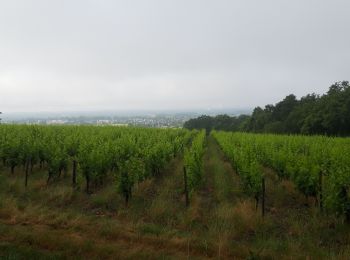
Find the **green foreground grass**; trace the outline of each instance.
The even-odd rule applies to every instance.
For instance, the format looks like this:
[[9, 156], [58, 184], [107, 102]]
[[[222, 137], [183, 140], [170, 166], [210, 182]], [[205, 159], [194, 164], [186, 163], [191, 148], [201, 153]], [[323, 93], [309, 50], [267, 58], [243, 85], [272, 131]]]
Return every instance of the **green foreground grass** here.
[[350, 254], [350, 228], [334, 216], [322, 216], [314, 206], [314, 202], [301, 196], [289, 181], [278, 182], [273, 171], [266, 169], [267, 180], [266, 217], [262, 219], [259, 208], [256, 212], [254, 200], [245, 195], [241, 188], [239, 177], [234, 173], [230, 164], [225, 158], [213, 138], [209, 137], [204, 162], [203, 181], [200, 188], [191, 197], [190, 207], [186, 209], [183, 191], [183, 163], [181, 157], [175, 158], [164, 171], [162, 177], [157, 179], [147, 180], [136, 187], [131, 203], [126, 208], [123, 200], [111, 184], [88, 195], [81, 191], [74, 191], [70, 186], [70, 176], [63, 178], [46, 187], [45, 174], [36, 169], [30, 177], [28, 189], [24, 188], [23, 173], [19, 169], [13, 177], [6, 168], [0, 170], [0, 259], [171, 259], [306, 259], [347, 259]]

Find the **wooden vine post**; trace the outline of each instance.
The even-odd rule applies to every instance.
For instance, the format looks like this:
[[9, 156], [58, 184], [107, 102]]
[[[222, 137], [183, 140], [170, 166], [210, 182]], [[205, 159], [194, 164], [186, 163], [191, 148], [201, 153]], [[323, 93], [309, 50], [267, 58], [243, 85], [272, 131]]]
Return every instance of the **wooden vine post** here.
[[186, 207], [190, 206], [189, 205], [189, 194], [188, 187], [187, 178], [187, 174], [186, 167], [183, 167], [184, 177], [184, 185], [185, 199]]
[[263, 176], [262, 181], [262, 217], [266, 216], [265, 215], [265, 179]]
[[321, 171], [319, 175], [319, 203], [320, 211], [322, 214], [323, 210], [323, 172]]
[[29, 159], [28, 157], [25, 164], [25, 188], [27, 188], [28, 184], [29, 166], [29, 165], [31, 161], [30, 157]]
[[77, 181], [76, 180], [77, 162], [76, 160], [73, 160], [73, 165], [72, 180], [72, 184], [73, 188], [76, 188]]

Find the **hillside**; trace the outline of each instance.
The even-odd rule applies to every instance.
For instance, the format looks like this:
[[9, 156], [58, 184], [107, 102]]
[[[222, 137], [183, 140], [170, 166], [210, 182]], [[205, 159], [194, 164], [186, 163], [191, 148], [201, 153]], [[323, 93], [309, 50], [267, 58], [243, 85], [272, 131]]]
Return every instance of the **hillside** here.
[[71, 166], [63, 173], [47, 185], [45, 169], [36, 164], [30, 174], [27, 187], [24, 186], [25, 169], [18, 167], [12, 175], [9, 168], [2, 165], [0, 169], [0, 256], [5, 259], [64, 259], [68, 258], [83, 259], [224, 259], [238, 259], [305, 258], [309, 257], [319, 259], [340, 258], [344, 259], [350, 254], [349, 237], [350, 226], [344, 222], [341, 216], [321, 214], [313, 196], [305, 197], [290, 180], [279, 178], [277, 172], [267, 167], [262, 168], [266, 183], [265, 206], [265, 217], [261, 213], [261, 203], [256, 209], [255, 198], [245, 192], [242, 177], [234, 170], [230, 161], [223, 153], [213, 136], [208, 136], [206, 142], [206, 146], [202, 161], [203, 165], [200, 182], [190, 195], [190, 205], [186, 207], [185, 202], [183, 166], [184, 168], [183, 153], [179, 153], [167, 163], [157, 176], [144, 179], [135, 184], [130, 202], [126, 205], [123, 197], [114, 184], [114, 180], [107, 176], [102, 186], [91, 187], [91, 193], [84, 192], [85, 186], [84, 180], [79, 177], [77, 190], [71, 187]]

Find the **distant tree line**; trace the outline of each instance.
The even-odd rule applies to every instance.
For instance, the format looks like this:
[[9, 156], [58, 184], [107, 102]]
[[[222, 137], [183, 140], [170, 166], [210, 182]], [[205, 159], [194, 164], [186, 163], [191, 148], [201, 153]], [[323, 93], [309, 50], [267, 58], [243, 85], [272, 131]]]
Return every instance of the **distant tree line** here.
[[205, 129], [208, 134], [212, 130], [237, 131], [244, 131], [243, 126], [250, 118], [250, 116], [246, 115], [242, 115], [238, 117], [231, 117], [227, 115], [219, 115], [214, 117], [203, 115], [195, 119], [190, 119], [189, 121], [185, 122], [184, 127], [188, 129]]
[[316, 134], [338, 136], [343, 136], [350, 135], [350, 86], [348, 81], [337, 82], [330, 87], [327, 93], [323, 95], [309, 94], [298, 100], [293, 94], [287, 96], [281, 101], [273, 105], [266, 105], [265, 108], [257, 107], [254, 109], [252, 115], [241, 115], [237, 117], [231, 117], [227, 115], [219, 115], [214, 117], [204, 116], [187, 121], [184, 125], [185, 128], [192, 129], [206, 129], [208, 134], [211, 130], [240, 131], [262, 133], [306, 134]]

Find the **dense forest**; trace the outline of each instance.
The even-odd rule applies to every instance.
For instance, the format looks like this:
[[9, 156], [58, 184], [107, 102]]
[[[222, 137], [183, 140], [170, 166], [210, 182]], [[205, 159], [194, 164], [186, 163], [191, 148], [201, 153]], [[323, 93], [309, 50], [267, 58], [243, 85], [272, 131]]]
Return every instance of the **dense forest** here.
[[266, 105], [265, 108], [257, 107], [254, 109], [252, 115], [241, 115], [237, 117], [231, 117], [227, 115], [219, 115], [215, 117], [205, 116], [190, 120], [185, 123], [184, 127], [190, 129], [206, 129], [207, 133], [212, 130], [241, 131], [261, 133], [309, 134], [322, 134], [334, 136], [343, 136], [350, 135], [350, 86], [348, 81], [335, 82], [324, 95], [313, 94], [309, 94], [298, 99], [292, 94], [287, 96], [281, 101], [273, 105]]

